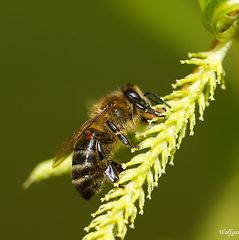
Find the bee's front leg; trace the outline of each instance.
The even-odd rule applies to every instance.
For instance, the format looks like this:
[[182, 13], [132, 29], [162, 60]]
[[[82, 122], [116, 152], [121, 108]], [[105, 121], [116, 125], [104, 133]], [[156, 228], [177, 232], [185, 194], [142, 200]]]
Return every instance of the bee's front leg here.
[[157, 100], [156, 101], [148, 97], [149, 100], [157, 104], [160, 104], [160, 102], [164, 104], [168, 107], [171, 108], [171, 106], [166, 102], [158, 95], [152, 92], [148, 92], [143, 95], [145, 96], [151, 95], [154, 96]]

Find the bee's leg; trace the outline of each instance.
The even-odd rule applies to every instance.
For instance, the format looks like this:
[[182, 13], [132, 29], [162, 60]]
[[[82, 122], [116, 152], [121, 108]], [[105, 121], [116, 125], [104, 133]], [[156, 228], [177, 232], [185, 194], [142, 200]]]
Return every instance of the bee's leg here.
[[[96, 147], [98, 154], [100, 160], [104, 160], [107, 159], [107, 158], [102, 148], [101, 143], [102, 142], [98, 141], [97, 140]], [[118, 173], [122, 172], [123, 170], [122, 165], [118, 163], [113, 161], [114, 160], [110, 160], [109, 163], [110, 164], [116, 169]]]
[[113, 161], [110, 161], [110, 163], [108, 167], [106, 168], [105, 173], [110, 182], [114, 183], [119, 180], [119, 174], [122, 170], [123, 172], [123, 169], [121, 165], [122, 164], [119, 164]]
[[116, 169], [113, 165], [109, 164], [105, 171], [105, 173], [110, 182], [114, 183], [115, 182], [119, 179], [118, 173]]
[[124, 169], [122, 168], [122, 164], [120, 164], [112, 160], [111, 159], [110, 164], [113, 165], [115, 167], [118, 173], [118, 174], [122, 172]]
[[108, 133], [106, 133], [98, 130], [94, 132], [96, 132], [96, 138], [97, 138], [95, 146], [96, 148], [96, 150], [98, 154], [99, 160], [104, 160], [108, 158], [105, 154], [103, 150], [102, 144], [103, 145], [108, 145], [113, 143], [112, 133], [110, 136]]
[[138, 148], [138, 146], [133, 146], [128, 139], [120, 130], [114, 123], [108, 120], [106, 122], [108, 126], [112, 131], [112, 132], [116, 134], [119, 140], [124, 144], [130, 147], [131, 148]]
[[134, 103], [136, 107], [140, 109], [140, 110], [145, 112], [146, 113], [152, 114], [153, 116], [158, 117], [165, 117], [165, 113], [161, 113], [155, 110], [145, 102], [136, 102]]
[[164, 104], [170, 108], [172, 107], [164, 101], [160, 96], [152, 92], [148, 92], [143, 95], [146, 96], [151, 95], [155, 97], [158, 101], [156, 101], [148, 97], [148, 99], [155, 103], [159, 104], [160, 102]]
[[107, 159], [107, 157], [106, 157], [104, 152], [102, 148], [101, 141], [98, 140], [96, 144], [96, 148], [98, 153], [99, 158], [101, 161]]
[[[115, 162], [111, 160], [110, 159], [109, 164], [105, 170], [105, 173], [110, 182], [114, 183], [115, 182], [119, 179], [119, 173], [123, 171], [121, 164]], [[107, 158], [104, 153], [101, 144], [102, 143], [98, 140], [96, 144], [96, 148], [98, 153], [99, 158], [101, 161], [107, 159]]]

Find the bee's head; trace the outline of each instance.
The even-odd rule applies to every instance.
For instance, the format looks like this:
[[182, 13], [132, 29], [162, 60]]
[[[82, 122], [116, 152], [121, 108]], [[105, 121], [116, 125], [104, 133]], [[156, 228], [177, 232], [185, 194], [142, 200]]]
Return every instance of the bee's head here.
[[162, 113], [161, 108], [160, 111], [153, 109], [150, 103], [150, 100], [145, 96], [144, 95], [137, 85], [129, 84], [128, 84], [124, 86], [123, 85], [122, 90], [124, 95], [129, 102], [133, 104], [137, 112], [138, 111], [139, 111], [141, 116], [145, 119], [150, 120], [154, 118], [155, 117], [161, 117], [165, 115], [163, 114]]

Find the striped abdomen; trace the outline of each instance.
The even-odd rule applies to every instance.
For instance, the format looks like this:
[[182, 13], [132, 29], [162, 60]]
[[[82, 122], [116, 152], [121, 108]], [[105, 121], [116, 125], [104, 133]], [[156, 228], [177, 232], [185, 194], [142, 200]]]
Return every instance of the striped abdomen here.
[[82, 137], [77, 144], [75, 148], [73, 157], [72, 166], [72, 173], [73, 183], [78, 191], [84, 199], [89, 200], [93, 195], [99, 191], [103, 182], [104, 178], [104, 171], [98, 167], [97, 162], [97, 153], [95, 149], [96, 140], [92, 132], [87, 130], [82, 136]]

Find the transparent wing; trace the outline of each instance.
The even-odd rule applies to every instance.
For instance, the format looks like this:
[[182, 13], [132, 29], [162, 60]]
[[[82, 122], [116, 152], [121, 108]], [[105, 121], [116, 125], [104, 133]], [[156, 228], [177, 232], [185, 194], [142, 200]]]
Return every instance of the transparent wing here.
[[110, 106], [111, 105], [107, 105], [103, 110], [94, 117], [91, 119], [85, 122], [79, 129], [74, 132], [72, 136], [65, 141], [57, 152], [54, 159], [53, 160], [53, 165], [51, 166], [55, 167], [62, 163], [72, 152], [74, 149], [75, 144], [77, 143], [81, 136], [83, 132], [93, 124], [97, 122], [108, 110]]

